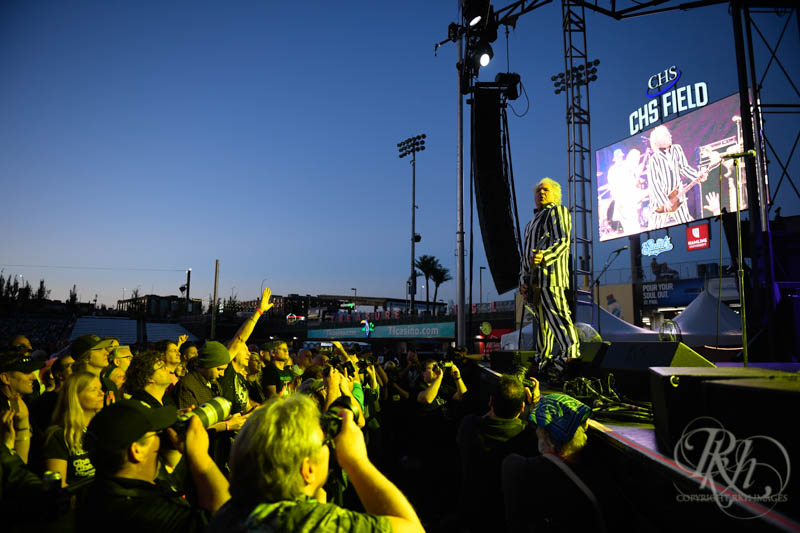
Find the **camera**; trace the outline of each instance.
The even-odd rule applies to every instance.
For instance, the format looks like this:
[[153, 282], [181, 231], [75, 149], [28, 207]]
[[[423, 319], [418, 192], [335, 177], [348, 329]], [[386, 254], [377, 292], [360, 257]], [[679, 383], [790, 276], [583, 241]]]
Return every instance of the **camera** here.
[[203, 425], [206, 429], [220, 421], [226, 420], [230, 415], [232, 407], [232, 403], [224, 397], [215, 397], [191, 411], [178, 416], [178, 420], [172, 426], [175, 431], [180, 435], [184, 435], [188, 426], [190, 419], [194, 416], [198, 417]]
[[451, 361], [441, 361], [434, 363], [432, 367], [433, 371], [437, 374], [442, 373], [446, 369], [452, 368], [454, 363]]
[[358, 360], [357, 366], [361, 372], [365, 372], [368, 367], [376, 364], [376, 361], [374, 357], [369, 355], [365, 357]]
[[321, 415], [320, 420], [320, 424], [327, 440], [332, 442], [334, 438], [338, 435], [341, 430], [343, 419], [338, 413], [336, 409], [341, 408], [347, 409], [354, 413], [355, 418], [360, 410], [360, 406], [348, 396], [341, 396], [334, 401], [326, 412]]
[[355, 367], [351, 361], [342, 361], [338, 359], [332, 359], [329, 363], [330, 366], [326, 366], [323, 370], [323, 376], [327, 378], [330, 374], [331, 368], [334, 368], [338, 370], [342, 373], [346, 373], [349, 377], [355, 374]]

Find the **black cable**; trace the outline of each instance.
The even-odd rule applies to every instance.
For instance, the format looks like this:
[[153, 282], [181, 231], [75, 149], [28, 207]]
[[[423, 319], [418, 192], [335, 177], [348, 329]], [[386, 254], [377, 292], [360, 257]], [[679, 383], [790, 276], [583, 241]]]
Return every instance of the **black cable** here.
[[507, 67], [506, 72], [510, 72], [510, 61], [509, 40], [509, 26], [507, 25], [505, 26], [506, 42], [506, 47]]
[[527, 106], [525, 110], [522, 114], [518, 114], [515, 109], [511, 106], [513, 112], [515, 116], [520, 117], [520, 118], [526, 116], [530, 110], [530, 101], [526, 90], [524, 85], [520, 80], [520, 85], [526, 98]]
[[619, 420], [647, 423], [652, 422], [653, 416], [652, 404], [648, 402], [637, 402], [621, 397], [614, 389], [614, 374], [609, 374], [605, 381], [598, 378], [587, 378], [581, 377], [570, 380], [564, 384], [563, 389], [565, 393], [593, 407], [592, 419]]
[[35, 265], [13, 264], [0, 264], [0, 266], [5, 267], [30, 268], [41, 268], [87, 270], [110, 270], [139, 271], [173, 272], [184, 272], [188, 269], [169, 269], [147, 268], [125, 267], [107, 267], [85, 266], [74, 266], [52, 265]]

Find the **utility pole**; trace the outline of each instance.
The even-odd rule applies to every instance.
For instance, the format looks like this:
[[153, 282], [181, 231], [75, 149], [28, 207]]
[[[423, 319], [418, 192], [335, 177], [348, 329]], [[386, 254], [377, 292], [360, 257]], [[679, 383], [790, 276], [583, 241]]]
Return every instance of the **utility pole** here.
[[215, 263], [215, 273], [214, 288], [212, 304], [211, 326], [210, 337], [213, 340], [215, 337], [216, 317], [217, 313], [218, 280], [219, 270], [219, 260], [217, 259]]
[[482, 294], [483, 296], [482, 289], [482, 273], [487, 267], [483, 266], [479, 266], [479, 288], [480, 292], [479, 299], [479, 304], [483, 305], [482, 304]]
[[186, 313], [189, 314], [190, 310], [190, 287], [191, 273], [192, 269], [190, 267], [187, 271], [186, 292]]

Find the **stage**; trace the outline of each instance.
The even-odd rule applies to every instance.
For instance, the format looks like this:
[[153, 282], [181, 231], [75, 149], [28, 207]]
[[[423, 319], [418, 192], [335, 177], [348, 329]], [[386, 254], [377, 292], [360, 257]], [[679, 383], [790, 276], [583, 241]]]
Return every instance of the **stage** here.
[[[718, 368], [694, 368], [666, 367], [645, 369], [639, 374], [644, 383], [657, 388], [662, 381], [668, 388], [656, 393], [652, 408], [653, 420], [645, 423], [611, 419], [607, 413], [602, 421], [590, 419], [589, 442], [591, 460], [599, 462], [608, 481], [608, 489], [621, 496], [620, 508], [612, 510], [615, 515], [628, 513], [637, 529], [670, 532], [687, 526], [723, 528], [727, 531], [800, 531], [800, 483], [791, 477], [791, 462], [800, 456], [800, 447], [792, 421], [800, 396], [800, 363], [762, 363], [745, 368], [740, 364], [728, 363]], [[487, 396], [491, 383], [500, 374], [483, 364], [482, 394]], [[702, 427], [691, 435], [687, 433], [685, 420]], [[542, 385], [541, 394], [564, 392]], [[601, 413], [595, 408], [593, 417]]]

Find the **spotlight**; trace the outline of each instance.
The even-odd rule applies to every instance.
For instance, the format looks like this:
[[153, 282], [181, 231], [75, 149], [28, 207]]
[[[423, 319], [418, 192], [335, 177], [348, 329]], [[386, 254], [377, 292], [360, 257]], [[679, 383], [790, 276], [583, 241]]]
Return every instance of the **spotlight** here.
[[462, 8], [464, 17], [467, 21], [469, 26], [473, 27], [480, 23], [487, 14], [489, 7], [489, 0], [464, 0]]
[[493, 57], [493, 52], [492, 48], [488, 43], [484, 41], [480, 41], [476, 47], [473, 54], [473, 59], [478, 62], [479, 66], [485, 67], [488, 65]]

